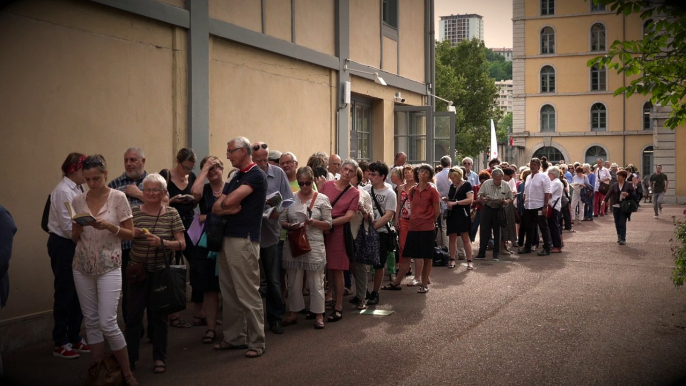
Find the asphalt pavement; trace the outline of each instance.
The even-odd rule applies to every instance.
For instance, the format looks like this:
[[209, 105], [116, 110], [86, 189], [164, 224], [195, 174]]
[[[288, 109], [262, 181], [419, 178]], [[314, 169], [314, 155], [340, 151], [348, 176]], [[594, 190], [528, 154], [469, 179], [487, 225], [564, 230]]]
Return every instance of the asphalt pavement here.
[[[378, 309], [395, 311], [389, 316], [357, 315], [348, 307], [341, 322], [327, 324], [324, 330], [313, 330], [313, 322], [300, 317], [298, 325], [286, 327], [283, 336], [267, 332], [266, 354], [256, 359], [245, 359], [243, 351], [213, 351], [211, 346], [200, 343], [206, 328], [170, 329], [166, 375], [152, 374], [152, 346], [143, 340], [135, 374], [141, 385], [586, 385], [674, 385], [686, 379], [686, 288], [676, 289], [670, 279], [673, 264], [669, 243], [673, 233], [672, 216], [682, 217], [683, 206], [666, 206], [660, 219], [653, 219], [652, 207], [645, 203], [628, 223], [627, 246], [618, 246], [612, 216], [576, 224], [574, 233], [564, 232], [564, 253], [541, 257], [534, 254], [505, 257], [499, 263], [488, 260], [476, 262], [473, 272], [460, 265], [454, 269], [434, 267], [429, 294], [418, 294], [416, 288], [404, 286], [402, 291], [382, 291]], [[2, 384], [39, 385], [78, 385], [84, 382], [90, 355], [84, 354], [76, 361], [52, 357], [52, 342], [48, 341], [10, 353], [3, 353], [6, 377]], [[188, 320], [192, 319], [189, 309], [182, 314]]]

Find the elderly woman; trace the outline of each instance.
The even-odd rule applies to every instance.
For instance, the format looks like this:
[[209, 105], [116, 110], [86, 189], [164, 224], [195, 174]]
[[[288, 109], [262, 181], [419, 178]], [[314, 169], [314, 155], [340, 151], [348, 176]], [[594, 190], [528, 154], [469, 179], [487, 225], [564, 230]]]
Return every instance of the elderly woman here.
[[401, 267], [396, 279], [381, 288], [387, 290], [401, 290], [400, 281], [409, 270], [410, 259], [423, 259], [423, 270], [421, 278], [422, 282], [418, 292], [422, 294], [429, 292], [429, 280], [433, 258], [433, 249], [435, 237], [434, 231], [436, 218], [441, 214], [440, 207], [440, 195], [436, 189], [430, 182], [433, 177], [433, 169], [428, 164], [421, 164], [415, 171], [415, 177], [418, 181], [417, 185], [411, 188], [409, 195], [412, 211], [410, 218], [408, 233], [403, 251]]
[[100, 155], [93, 155], [83, 159], [83, 176], [90, 190], [73, 198], [72, 208], [77, 214], [86, 213], [96, 220], [84, 226], [75, 221], [72, 227], [71, 238], [76, 244], [73, 266], [73, 277], [85, 322], [93, 364], [102, 359], [105, 353], [104, 335], [107, 339], [115, 357], [119, 363], [127, 385], [137, 385], [129, 364], [129, 357], [126, 349], [127, 343], [117, 324], [117, 309], [122, 286], [121, 277], [121, 265], [122, 259], [121, 240], [129, 240], [133, 238], [133, 226], [131, 209], [125, 194], [107, 186], [107, 170], [104, 157]]
[[[147, 273], [142, 281], [130, 280], [128, 284], [126, 326], [126, 338], [128, 343], [129, 357], [133, 366], [139, 358], [139, 344], [142, 332], [143, 314], [148, 305], [148, 300], [151, 293], [151, 272], [163, 269], [165, 265], [165, 258], [170, 259], [165, 251], [183, 251], [185, 247], [184, 228], [180, 217], [176, 209], [163, 205], [163, 199], [167, 193], [167, 182], [160, 174], [151, 173], [143, 181], [144, 204], [133, 209], [133, 219], [135, 236], [130, 254], [130, 265], [141, 264]], [[168, 332], [168, 314], [159, 314], [149, 309], [148, 316], [148, 323], [153, 347], [154, 373], [158, 374], [167, 371], [165, 366]]]
[[492, 233], [494, 237], [493, 260], [499, 262], [500, 242], [500, 227], [498, 221], [498, 213], [503, 206], [511, 205], [514, 197], [509, 185], [503, 181], [504, 172], [500, 169], [496, 167], [491, 174], [492, 178], [482, 184], [479, 193], [479, 200], [483, 205], [481, 213], [480, 248], [476, 259], [485, 259], [486, 250], [488, 241]]
[[467, 270], [473, 269], [471, 243], [469, 238], [469, 234], [471, 229], [470, 210], [474, 194], [471, 184], [463, 179], [463, 171], [457, 167], [452, 167], [448, 173], [448, 178], [451, 183], [449, 193], [445, 200], [448, 208], [448, 217], [446, 221], [447, 232], [449, 240], [450, 260], [448, 267], [455, 268], [455, 258], [457, 250], [457, 237], [461, 237], [464, 246], [467, 262]]
[[[584, 204], [584, 217], [583, 221], [593, 221], [593, 198], [595, 193], [591, 193], [590, 197], [586, 194], [582, 195], [581, 199]], [[582, 165], [584, 175], [586, 176], [589, 182], [589, 187], [585, 187], [592, 192], [594, 191], [596, 176], [592, 169], [591, 165], [587, 163]]]
[[[470, 217], [472, 218], [470, 236], [470, 240], [472, 243], [475, 241], [476, 235], [480, 227], [482, 204], [478, 200], [474, 200], [474, 201], [471, 207]], [[474, 192], [474, 196], [477, 197], [481, 185], [492, 177], [488, 170], [482, 170], [478, 175], [479, 185], [471, 185]]]
[[[192, 171], [196, 162], [196, 155], [191, 148], [182, 148], [177, 152], [175, 168], [162, 170], [160, 174], [167, 182], [167, 191], [170, 198], [169, 205], [177, 210], [186, 230], [190, 228], [195, 214], [194, 209], [198, 204], [192, 197], [192, 187], [195, 183], [196, 177]], [[188, 261], [190, 268], [191, 301], [193, 305], [193, 325], [205, 325], [206, 323], [202, 312], [204, 296], [204, 287], [198, 283], [200, 276], [195, 256], [195, 248], [188, 235], [184, 233], [187, 247], [183, 253]], [[170, 315], [170, 325], [177, 328], [188, 328], [192, 325], [187, 323], [177, 313]], [[176, 262], [180, 261], [182, 252], [176, 252]]]
[[351, 221], [359, 207], [359, 190], [351, 185], [351, 180], [356, 174], [358, 167], [357, 161], [352, 160], [345, 160], [341, 165], [340, 180], [326, 181], [321, 187], [320, 192], [328, 197], [331, 203], [332, 224], [331, 229], [325, 239], [327, 264], [327, 268], [331, 275], [335, 296], [332, 314], [327, 318], [329, 322], [337, 322], [343, 318], [342, 305], [344, 290], [344, 271], [349, 269], [349, 257], [346, 252], [344, 231], [344, 225]]
[[[524, 167], [520, 175], [521, 179], [517, 186], [517, 193], [516, 200], [517, 210], [521, 219], [524, 215], [524, 195], [526, 179], [531, 173], [531, 169]], [[526, 233], [523, 227], [521, 227], [521, 224], [518, 224], [517, 232], [518, 234], [518, 245], [522, 247], [525, 243], [525, 239]], [[538, 228], [536, 227], [534, 231], [534, 239], [537, 241], [531, 245], [538, 247]]]
[[[368, 229], [367, 221], [373, 213], [372, 202], [371, 196], [362, 187], [363, 170], [359, 167], [356, 172], [356, 176], [351, 179], [351, 184], [359, 189], [359, 198], [358, 209], [355, 215], [350, 221], [353, 238], [356, 239], [361, 226], [363, 226]], [[364, 264], [356, 262], [352, 262], [352, 273], [355, 280], [355, 295], [350, 301], [350, 303], [356, 305], [357, 309], [362, 310], [367, 308], [367, 274], [368, 266]]]
[[575, 174], [572, 179], [572, 183], [571, 185], [572, 189], [571, 212], [571, 221], [573, 225], [574, 223], [576, 214], [578, 209], [579, 217], [584, 216], [584, 202], [581, 196], [582, 189], [590, 185], [588, 178], [584, 173], [584, 169], [580, 166], [575, 169]]
[[548, 204], [552, 209], [552, 216], [548, 217], [548, 225], [551, 233], [552, 245], [551, 253], [561, 253], [562, 243], [562, 237], [560, 225], [561, 199], [564, 192], [564, 186], [560, 179], [560, 169], [556, 166], [552, 166], [548, 168], [548, 175], [551, 181], [551, 197], [548, 202]]
[[627, 180], [628, 175], [627, 171], [617, 171], [617, 183], [611, 186], [610, 190], [603, 201], [603, 205], [607, 205], [608, 201], [612, 200], [612, 209], [619, 245], [626, 245], [626, 224], [630, 214], [622, 213], [620, 204], [623, 200], [630, 199], [637, 200], [633, 184]]
[[[198, 291], [204, 290], [203, 309], [204, 316], [201, 320], [207, 323], [207, 328], [201, 342], [205, 344], [212, 344], [216, 337], [215, 329], [217, 324], [218, 308], [219, 281], [216, 268], [217, 264], [216, 258], [217, 253], [207, 249], [205, 244], [199, 241], [196, 250], [196, 264], [200, 277], [196, 283]], [[214, 204], [221, 194], [227, 183], [223, 180], [224, 163], [216, 156], [206, 156], [200, 163], [201, 171], [191, 190], [195, 200], [199, 202], [200, 210], [199, 222], [203, 224], [205, 233], [214, 222], [221, 219], [215, 214], [211, 213]], [[206, 234], [200, 240], [206, 239]], [[204, 184], [205, 178], [209, 182]]]
[[315, 314], [315, 329], [324, 329], [325, 300], [324, 285], [324, 273], [327, 262], [323, 231], [331, 229], [331, 206], [328, 198], [323, 194], [319, 194], [313, 190], [314, 174], [310, 167], [306, 166], [297, 169], [296, 176], [300, 190], [294, 197], [294, 203], [280, 215], [280, 223], [282, 228], [288, 230], [297, 230], [305, 226], [311, 250], [299, 256], [293, 256], [289, 241], [284, 244], [282, 265], [287, 271], [288, 312], [283, 321], [284, 326], [292, 325], [297, 323], [297, 313], [305, 308], [305, 303], [303, 297], [303, 275], [306, 278], [310, 292], [310, 312]]

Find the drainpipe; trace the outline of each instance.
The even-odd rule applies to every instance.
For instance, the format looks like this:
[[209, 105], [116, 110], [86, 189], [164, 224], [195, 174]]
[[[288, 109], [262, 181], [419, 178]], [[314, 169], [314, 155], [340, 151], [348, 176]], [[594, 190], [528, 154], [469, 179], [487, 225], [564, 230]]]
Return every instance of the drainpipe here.
[[[622, 130], [622, 140], [623, 144], [622, 157], [622, 165], [626, 165], [626, 137], [625, 133], [626, 129], [625, 124], [626, 126], [626, 92], [624, 92], [622, 100], [623, 104], [623, 114], [622, 121], [623, 119]], [[622, 41], [626, 41], [626, 14], [623, 17], [623, 30]], [[625, 87], [626, 83], [626, 74], [624, 71], [622, 74], [622, 86]]]

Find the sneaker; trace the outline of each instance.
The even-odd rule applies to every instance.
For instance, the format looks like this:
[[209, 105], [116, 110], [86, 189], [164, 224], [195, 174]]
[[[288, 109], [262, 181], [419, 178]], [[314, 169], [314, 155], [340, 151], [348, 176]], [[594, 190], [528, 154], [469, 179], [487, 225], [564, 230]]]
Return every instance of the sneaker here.
[[80, 342], [72, 346], [73, 351], [80, 353], [90, 353], [91, 351], [89, 346], [86, 341], [82, 338]]
[[80, 356], [77, 352], [72, 349], [72, 345], [70, 344], [65, 344], [65, 345], [57, 347], [55, 347], [53, 352], [53, 356], [62, 358], [67, 359], [76, 359]]
[[379, 302], [380, 301], [378, 292], [374, 291], [372, 291], [369, 299], [367, 302], [368, 305], [377, 305]]
[[497, 262], [501, 261], [500, 260], [498, 256], [494, 256], [492, 260], [492, 261]]
[[625, 245], [626, 243], [626, 241], [625, 240], [621, 240], [620, 242], [619, 240], [619, 245]]

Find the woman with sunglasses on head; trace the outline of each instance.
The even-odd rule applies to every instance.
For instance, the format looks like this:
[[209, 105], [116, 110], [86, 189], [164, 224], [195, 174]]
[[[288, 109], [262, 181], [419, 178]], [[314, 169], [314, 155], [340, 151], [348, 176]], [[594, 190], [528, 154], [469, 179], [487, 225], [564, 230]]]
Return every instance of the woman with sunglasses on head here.
[[[217, 156], [206, 156], [200, 163], [201, 170], [191, 190], [195, 200], [199, 202], [200, 212], [199, 221], [204, 227], [204, 234], [196, 246], [196, 264], [200, 277], [196, 283], [198, 291], [204, 291], [203, 310], [205, 316], [200, 319], [208, 324], [202, 341], [205, 345], [213, 343], [216, 337], [215, 329], [217, 324], [222, 324], [217, 320], [218, 312], [218, 297], [220, 290], [216, 267], [216, 259], [217, 253], [208, 250], [202, 241], [206, 238], [206, 233], [213, 222], [220, 220], [220, 216], [211, 213], [212, 207], [224, 189], [227, 183], [223, 179], [224, 166], [222, 161]], [[206, 178], [208, 183], [203, 184]]]
[[305, 226], [311, 250], [299, 256], [294, 257], [288, 240], [284, 243], [282, 263], [283, 267], [287, 272], [287, 286], [288, 296], [287, 300], [288, 312], [282, 323], [286, 327], [297, 323], [297, 313], [306, 308], [303, 296], [303, 275], [307, 281], [310, 292], [310, 314], [315, 315], [315, 329], [324, 329], [325, 300], [324, 277], [327, 262], [323, 231], [331, 229], [332, 220], [330, 203], [328, 197], [314, 191], [314, 173], [310, 167], [306, 166], [298, 169], [295, 175], [300, 189], [294, 196], [294, 203], [286, 210], [282, 212], [279, 219], [282, 228], [288, 230], [297, 230]]
[[180, 217], [174, 208], [166, 206], [163, 201], [167, 191], [166, 180], [158, 174], [152, 173], [144, 178], [141, 189], [143, 193], [143, 204], [132, 210], [135, 236], [130, 254], [130, 265], [137, 264], [144, 264], [143, 268], [147, 273], [145, 278], [136, 282], [132, 279], [128, 278], [127, 296], [126, 335], [130, 360], [132, 369], [139, 358], [139, 345], [142, 329], [144, 310], [148, 308], [148, 330], [153, 346], [153, 373], [158, 374], [166, 372], [166, 357], [168, 334], [168, 315], [156, 313], [148, 307], [148, 301], [151, 291], [151, 282], [152, 272], [164, 269], [165, 265], [165, 258], [170, 259], [172, 251], [183, 251], [186, 245], [184, 237], [184, 228]]
[[122, 286], [121, 275], [122, 252], [121, 241], [134, 239], [132, 213], [125, 193], [107, 187], [107, 171], [104, 158], [100, 155], [93, 155], [83, 159], [83, 177], [90, 190], [73, 198], [72, 207], [75, 213], [80, 214], [86, 213], [96, 220], [83, 226], [77, 222], [73, 222], [71, 237], [76, 244], [73, 266], [74, 281], [84, 317], [93, 363], [102, 360], [105, 355], [104, 336], [108, 341], [111, 349], [121, 368], [125, 380], [128, 385], [138, 385], [131, 371], [126, 346], [126, 341], [117, 323], [117, 309]]
[[[170, 198], [169, 205], [177, 210], [182, 220], [185, 229], [188, 230], [192, 223], [195, 214], [194, 209], [198, 204], [192, 197], [191, 189], [197, 179], [193, 171], [197, 157], [193, 150], [189, 148], [183, 148], [178, 151], [176, 158], [176, 166], [170, 169], [163, 169], [159, 174], [167, 181], [167, 193]], [[205, 317], [202, 310], [203, 306], [204, 291], [195, 289], [201, 287], [197, 282], [199, 277], [195, 255], [195, 248], [187, 233], [185, 233], [186, 248], [183, 253], [179, 251], [175, 254], [177, 265], [180, 261], [182, 254], [188, 260], [190, 267], [191, 302], [193, 303], [193, 326], [206, 325]], [[170, 325], [177, 328], [191, 328], [190, 324], [181, 319], [178, 313], [170, 314]]]

